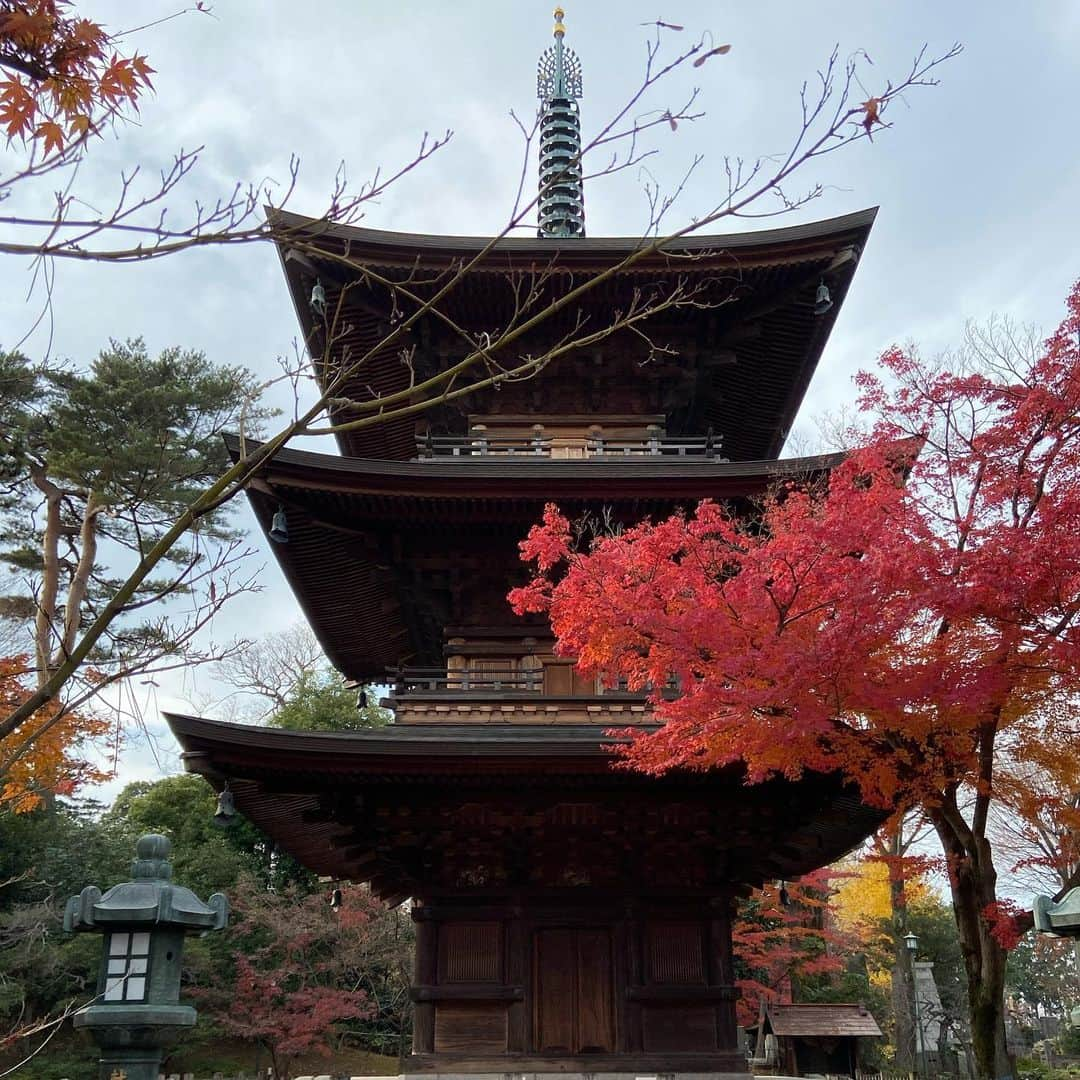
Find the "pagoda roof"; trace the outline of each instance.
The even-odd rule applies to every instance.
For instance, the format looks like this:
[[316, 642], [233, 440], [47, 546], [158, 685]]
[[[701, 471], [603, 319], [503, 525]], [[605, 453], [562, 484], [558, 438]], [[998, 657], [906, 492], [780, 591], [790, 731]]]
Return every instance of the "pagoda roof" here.
[[[507, 498], [519, 498], [531, 504], [556, 498], [595, 502], [620, 497], [666, 503], [679, 498], [724, 499], [756, 493], [777, 479], [819, 475], [836, 467], [846, 456], [840, 452], [792, 458], [734, 462], [715, 458], [667, 458], [644, 455], [557, 459], [541, 457], [491, 455], [411, 461], [343, 456], [293, 448], [280, 450], [260, 474], [266, 483], [295, 489], [332, 491], [347, 495], [381, 494], [396, 500], [420, 499], [449, 504], [458, 499], [496, 498], [503, 507]], [[228, 434], [225, 442], [235, 461], [240, 452], [240, 439]], [[253, 500], [266, 493], [254, 487], [250, 492]], [[248, 439], [249, 453], [261, 444]]]
[[[633, 365], [635, 380], [682, 378], [688, 388], [677, 407], [662, 409], [679, 432], [717, 431], [728, 457], [744, 461], [774, 457], [781, 449], [843, 301], [877, 212], [874, 208], [832, 219], [758, 231], [681, 237], [644, 254], [507, 350], [531, 354], [581, 323], [582, 316], [593, 329], [647, 282], [693, 281], [701, 288], [706, 309], [657, 315], [645, 325], [674, 352], [666, 365]], [[656, 243], [650, 237], [520, 238], [456, 237], [382, 231], [339, 225], [276, 210], [270, 212], [290, 292], [306, 340], [317, 342], [320, 328], [308, 301], [316, 279], [323, 285], [332, 311], [343, 288], [349, 286], [341, 323], [348, 326], [330, 349], [331, 370], [347, 350], [351, 359], [370, 354], [361, 371], [342, 396], [358, 399], [405, 389], [408, 376], [395, 347], [378, 347], [389, 325], [410, 312], [406, 301], [362, 276], [365, 266], [387, 279], [403, 282], [421, 299], [433, 292], [444, 275], [479, 258], [439, 305], [445, 314], [473, 335], [512, 323], [519, 297], [512, 283], [527, 274], [545, 274], [532, 314], [577, 285]], [[337, 435], [345, 455], [409, 459], [414, 452], [415, 416]], [[466, 354], [465, 344], [437, 320], [429, 319], [408, 342], [417, 349], [416, 363], [432, 372]], [[628, 334], [610, 339], [608, 357], [643, 348], [641, 338]], [[563, 357], [532, 378], [545, 386], [563, 377], [571, 357]], [[826, 275], [834, 304], [825, 314], [814, 314], [816, 288]]]
[[[268, 217], [285, 248], [299, 239], [320, 240], [329, 245], [336, 243], [359, 261], [371, 259], [387, 266], [414, 267], [417, 252], [428, 262], [451, 262], [465, 255], [476, 255], [493, 242], [490, 236], [432, 234], [384, 230], [332, 223], [276, 208], [268, 208]], [[795, 257], [802, 246], [815, 247], [822, 239], [831, 240], [852, 230], [869, 230], [879, 208], [872, 207], [844, 215], [784, 227], [727, 233], [694, 233], [671, 240], [650, 257], [652, 269], [672, 252], [719, 252], [733, 250], [753, 251], [757, 259]], [[503, 237], [493, 244], [497, 253], [526, 261], [558, 254], [560, 263], [601, 268], [634, 251], [650, 245], [654, 238], [638, 236], [606, 237], [527, 237]], [[476, 272], [499, 272], [505, 268], [506, 261], [481, 265]], [[631, 272], [646, 272], [647, 265]]]
[[690, 800], [714, 808], [723, 824], [711, 843], [739, 853], [731, 861], [734, 881], [753, 885], [769, 877], [793, 877], [842, 856], [882, 822], [883, 813], [861, 803], [857, 790], [835, 775], [808, 773], [799, 781], [777, 780], [745, 786], [740, 767], [702, 772], [674, 771], [660, 778], [613, 767], [612, 738], [597, 726], [524, 724], [410, 725], [344, 732], [291, 731], [225, 723], [167, 712], [164, 717], [181, 745], [186, 770], [204, 775], [219, 791], [227, 783], [239, 810], [279, 845], [315, 872], [355, 880], [370, 880], [387, 896], [401, 883], [379, 879], [373, 852], [387, 844], [388, 815], [401, 808], [410, 834], [447, 827], [447, 809], [485, 799], [499, 803], [529, 796], [543, 802], [547, 792], [589, 791], [589, 798], [642, 805], [649, 800]]
[[[776, 480], [822, 475], [843, 460], [841, 454], [752, 462], [633, 458], [569, 460], [494, 458], [453, 459], [407, 462], [350, 458], [287, 448], [274, 456], [247, 492], [261, 526], [268, 534], [276, 511], [285, 508], [290, 539], [270, 546], [329, 659], [346, 677], [359, 681], [380, 681], [389, 667], [403, 662], [434, 662], [442, 655], [442, 627], [431, 623], [429, 614], [440, 606], [423, 593], [424, 581], [416, 565], [441, 560], [450, 572], [481, 550], [482, 569], [470, 571], [475, 578], [485, 571], [504, 574], [503, 596], [525, 572], [516, 548], [548, 502], [555, 501], [570, 514], [604, 506], [625, 523], [668, 514], [680, 506], [690, 510], [702, 499], [742, 500], [760, 493]], [[238, 441], [229, 439], [231, 453], [239, 453]]]

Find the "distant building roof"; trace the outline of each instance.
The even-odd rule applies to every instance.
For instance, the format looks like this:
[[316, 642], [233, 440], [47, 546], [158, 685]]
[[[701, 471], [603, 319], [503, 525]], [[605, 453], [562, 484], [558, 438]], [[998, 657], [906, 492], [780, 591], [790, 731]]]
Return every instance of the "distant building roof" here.
[[875, 1019], [864, 1004], [794, 1004], [790, 1005], [768, 1005], [766, 1012], [766, 1022], [776, 1036], [830, 1036], [834, 1037], [863, 1036], [881, 1037], [883, 1033]]

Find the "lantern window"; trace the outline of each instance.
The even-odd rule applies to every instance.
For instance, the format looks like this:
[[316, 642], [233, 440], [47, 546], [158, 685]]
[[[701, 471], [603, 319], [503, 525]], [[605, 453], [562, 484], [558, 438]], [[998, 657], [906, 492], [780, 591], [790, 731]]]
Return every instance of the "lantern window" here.
[[145, 1002], [147, 995], [147, 981], [150, 947], [150, 932], [115, 932], [109, 935], [106, 965], [105, 986], [102, 997], [105, 1002]]

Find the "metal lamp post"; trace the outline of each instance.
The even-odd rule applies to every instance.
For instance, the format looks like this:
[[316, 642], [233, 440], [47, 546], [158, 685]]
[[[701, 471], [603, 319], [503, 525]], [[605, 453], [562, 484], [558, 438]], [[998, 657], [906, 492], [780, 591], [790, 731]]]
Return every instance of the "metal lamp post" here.
[[918, 937], [910, 931], [903, 937], [910, 959], [912, 994], [914, 1011], [915, 1029], [915, 1070], [917, 1075], [923, 1073], [923, 1033], [915, 964], [915, 958], [918, 948]]
[[194, 1025], [197, 1016], [195, 1008], [179, 1003], [182, 947], [185, 935], [223, 929], [228, 918], [228, 901], [222, 893], [214, 894], [205, 904], [190, 889], [171, 883], [170, 842], [164, 835], [148, 834], [138, 840], [132, 870], [134, 880], [112, 887], [103, 894], [96, 886], [88, 886], [67, 901], [63, 928], [69, 932], [97, 932], [103, 934], [104, 946], [97, 995], [91, 1005], [76, 1012], [73, 1026], [89, 1030], [100, 1050], [100, 1080], [157, 1080], [165, 1046], [181, 1031]]

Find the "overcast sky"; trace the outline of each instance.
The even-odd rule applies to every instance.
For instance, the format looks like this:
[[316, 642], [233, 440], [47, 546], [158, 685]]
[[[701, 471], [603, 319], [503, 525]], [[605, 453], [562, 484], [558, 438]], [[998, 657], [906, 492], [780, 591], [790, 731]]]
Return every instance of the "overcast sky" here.
[[[716, 2], [569, 0], [566, 37], [584, 66], [583, 128], [587, 138], [619, 107], [640, 80], [649, 29], [639, 24], [660, 18], [733, 45], [730, 54], [679, 74], [650, 100], [654, 109], [679, 106], [692, 85], [700, 85], [705, 119], [658, 136], [649, 173], [670, 186], [698, 153], [705, 155], [678, 206], [684, 219], [713, 205], [723, 190], [723, 155], [751, 158], [785, 152], [799, 122], [798, 93], [838, 44], [842, 58], [862, 48], [873, 62], [862, 77], [868, 95], [886, 78], [901, 78], [924, 42], [933, 55], [960, 41], [965, 52], [940, 70], [940, 86], [912, 91], [889, 111], [894, 128], [810, 166], [793, 190], [824, 184], [824, 194], [797, 215], [756, 225], [792, 224], [879, 205], [878, 220], [800, 416], [800, 423], [853, 400], [851, 376], [893, 342], [915, 341], [929, 354], [957, 343], [966, 321], [1000, 313], [1050, 329], [1061, 318], [1064, 294], [1080, 272], [1080, 140], [1074, 111], [1080, 96], [1080, 5], [1073, 0], [968, 3]], [[367, 209], [365, 226], [416, 232], [485, 234], [502, 228], [522, 166], [521, 142], [508, 110], [530, 119], [535, 111], [535, 62], [551, 39], [551, 4], [543, 0], [378, 3], [217, 0], [212, 16], [188, 14], [130, 38], [156, 69], [156, 95], [142, 107], [140, 120], [94, 148], [76, 189], [89, 204], [105, 206], [122, 169], [167, 167], [176, 149], [206, 145], [196, 175], [169, 203], [178, 221], [196, 198], [215, 199], [239, 180], [286, 179], [290, 153], [302, 160], [301, 185], [289, 207], [319, 213], [341, 159], [355, 182], [409, 160], [424, 132], [455, 131], [450, 144]], [[296, 325], [276, 255], [268, 246], [191, 253], [152, 264], [117, 267], [63, 264], [57, 268], [53, 325], [33, 334], [22, 349], [39, 356], [49, 344], [56, 355], [86, 362], [112, 337], [144, 336], [153, 351], [172, 344], [203, 349], [212, 359], [269, 373], [295, 337]], [[644, 174], [634, 170], [593, 182], [585, 191], [589, 235], [631, 235], [645, 227]], [[268, 559], [263, 593], [218, 616], [217, 636], [285, 627], [300, 616], [291, 595]], [[34, 321], [28, 268], [9, 257], [0, 266], [0, 343], [11, 347]], [[88, 0], [78, 8], [116, 31], [178, 10], [172, 3]], [[123, 760], [121, 780], [158, 775], [159, 762], [139, 744]], [[185, 708], [213, 690], [198, 684], [162, 686], [157, 704]], [[179, 767], [167, 737], [158, 760], [166, 772]], [[735, 221], [719, 232], [755, 226]]]

